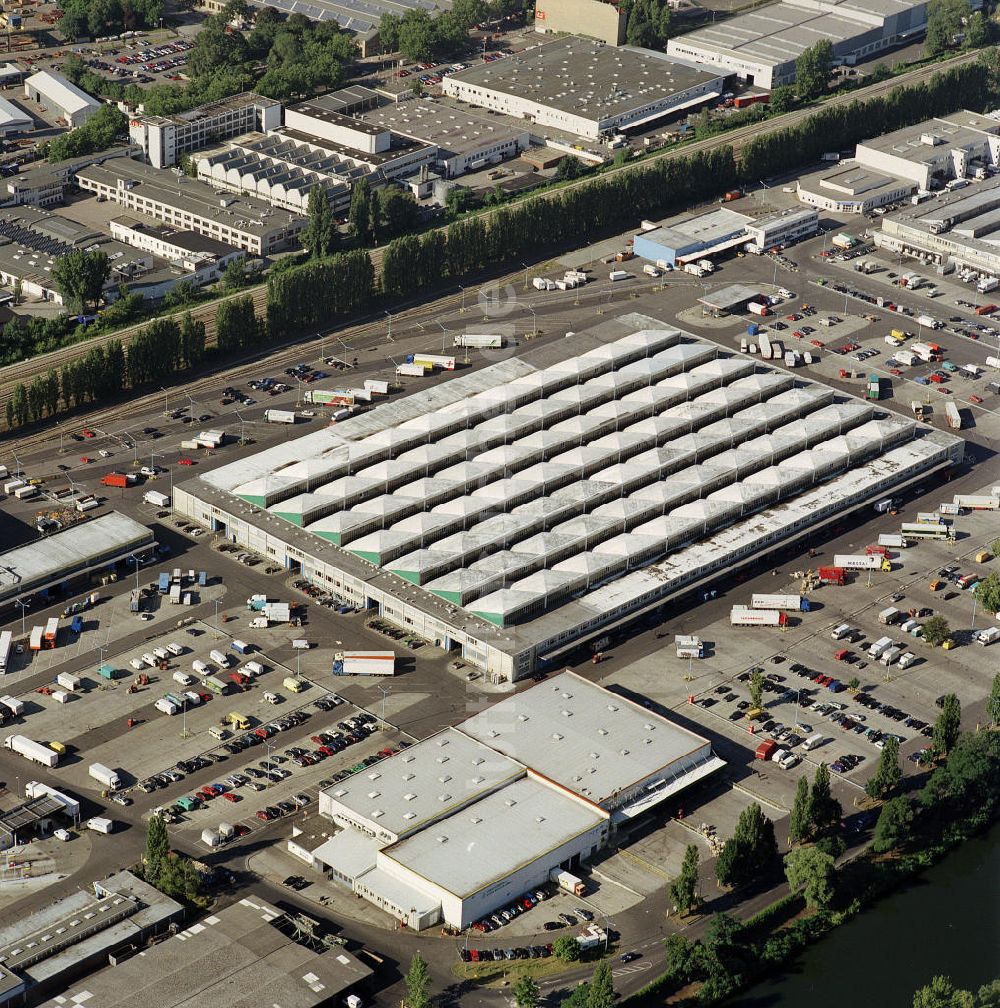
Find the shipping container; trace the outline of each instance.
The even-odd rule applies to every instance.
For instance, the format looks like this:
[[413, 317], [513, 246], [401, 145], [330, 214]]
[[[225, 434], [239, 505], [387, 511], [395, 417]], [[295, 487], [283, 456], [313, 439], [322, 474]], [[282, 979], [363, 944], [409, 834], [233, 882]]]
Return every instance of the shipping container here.
[[80, 677], [71, 673], [63, 672], [56, 675], [56, 684], [66, 690], [74, 692], [79, 692], [82, 682]]
[[770, 315], [770, 310], [767, 305], [760, 301], [752, 301], [747, 304], [747, 310], [751, 313], [763, 317]]
[[763, 761], [768, 761], [771, 757], [778, 747], [774, 740], [769, 739], [760, 743], [755, 751], [755, 759]]
[[33, 651], [40, 651], [43, 646], [43, 641], [44, 627], [40, 626], [34, 626], [31, 630], [29, 638], [29, 648]]
[[624, 270], [614, 270], [609, 273], [609, 280], [613, 282], [624, 280], [630, 277], [630, 274]]
[[135, 481], [134, 477], [130, 474], [111, 472], [102, 477], [101, 484], [105, 486], [123, 488], [129, 487], [133, 485]]
[[880, 547], [905, 548], [907, 545], [907, 541], [901, 534], [885, 533], [880, 533], [878, 537], [878, 542]]
[[396, 366], [395, 373], [399, 376], [406, 376], [423, 377], [427, 375], [430, 369], [422, 365], [414, 364], [401, 364]]
[[382, 395], [388, 394], [390, 390], [388, 381], [369, 379], [365, 379], [364, 386], [370, 393]]
[[444, 370], [455, 370], [456, 366], [456, 360], [454, 356], [435, 355], [424, 353], [416, 353], [418, 354], [408, 355], [405, 362], [432, 368], [440, 368]]
[[395, 653], [391, 651], [346, 651], [334, 653], [332, 670], [334, 675], [395, 675]]
[[57, 643], [59, 624], [58, 617], [52, 617], [47, 620], [45, 625], [42, 642], [42, 646], [47, 649], [52, 649], [56, 647]]
[[914, 522], [916, 523], [902, 523], [901, 528], [901, 534], [908, 539], [928, 539], [944, 541], [954, 540], [955, 534], [953, 529], [943, 524], [937, 524]]
[[19, 500], [24, 500], [32, 498], [39, 493], [38, 487], [34, 485], [27, 485], [15, 489], [14, 496]]

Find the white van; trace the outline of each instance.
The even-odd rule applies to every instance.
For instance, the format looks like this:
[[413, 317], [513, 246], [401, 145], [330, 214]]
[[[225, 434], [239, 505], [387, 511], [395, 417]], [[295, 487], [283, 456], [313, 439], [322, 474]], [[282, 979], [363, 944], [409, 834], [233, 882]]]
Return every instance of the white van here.
[[158, 662], [157, 658], [151, 653], [147, 652], [142, 655], [142, 659], [150, 668], [154, 668], [157, 666]]
[[210, 659], [222, 668], [229, 668], [229, 656], [218, 650], [212, 650], [209, 655]]
[[166, 645], [167, 650], [174, 656], [180, 656], [185, 652], [185, 648], [180, 644], [176, 642], [171, 642]]
[[167, 661], [171, 653], [162, 647], [154, 647], [153, 654], [162, 661]]
[[208, 733], [218, 740], [223, 740], [229, 737], [230, 733], [228, 729], [223, 728], [216, 726], [211, 726]]
[[190, 675], [181, 671], [175, 671], [172, 676], [173, 680], [182, 686], [186, 687], [191, 685], [195, 682], [194, 678]]
[[848, 636], [851, 632], [851, 627], [847, 624], [841, 624], [834, 629], [831, 633], [831, 638], [835, 640], [840, 640]]
[[133, 658], [128, 661], [130, 665], [134, 670], [139, 671], [144, 668], [144, 664], [142, 660], [138, 658]]
[[198, 660], [193, 660], [192, 665], [193, 671], [198, 675], [202, 675], [202, 676], [211, 674], [211, 669], [204, 661]]
[[802, 747], [804, 751], [810, 751], [821, 745], [824, 741], [824, 735], [820, 733], [817, 733], [810, 736], [803, 742]]

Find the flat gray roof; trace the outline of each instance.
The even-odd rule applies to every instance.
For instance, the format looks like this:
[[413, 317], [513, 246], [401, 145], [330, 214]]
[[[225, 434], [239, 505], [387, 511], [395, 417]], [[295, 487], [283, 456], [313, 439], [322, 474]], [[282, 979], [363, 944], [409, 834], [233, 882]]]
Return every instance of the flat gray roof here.
[[47, 583], [55, 583], [69, 574], [80, 573], [122, 557], [132, 551], [140, 551], [152, 545], [154, 540], [152, 532], [135, 520], [119, 512], [112, 512], [86, 521], [0, 555], [0, 603], [11, 600], [27, 592], [37, 590]]
[[83, 168], [76, 173], [78, 179], [92, 181], [116, 189], [120, 180], [131, 184], [132, 188], [148, 199], [249, 234], [268, 234], [302, 222], [302, 216], [280, 209], [253, 197], [229, 194], [220, 197], [212, 187], [200, 181], [159, 169], [128, 158], [115, 158], [100, 164]]
[[[783, 0], [695, 30], [676, 39], [678, 46], [692, 46], [770, 66], [792, 62], [806, 49], [823, 39], [829, 40], [834, 46], [881, 27], [884, 20], [908, 10], [917, 10], [926, 6], [922, 0], [826, 0], [816, 3]], [[919, 18], [914, 24], [923, 23]]]
[[1000, 132], [1000, 121], [968, 110], [960, 110], [953, 114], [924, 121], [862, 142], [857, 147], [891, 155], [921, 164], [932, 153], [940, 154], [969, 145], [981, 145], [989, 136], [996, 137]]
[[580, 37], [569, 36], [532, 47], [514, 55], [488, 63], [480, 63], [450, 75], [455, 81], [509, 94], [569, 113], [595, 119], [609, 118], [652, 103], [662, 96], [686, 91], [719, 79], [718, 73], [698, 69], [653, 51], [609, 46]]
[[468, 898], [606, 821], [607, 815], [587, 804], [561, 794], [549, 784], [527, 777], [513, 782], [441, 822], [384, 849], [380, 856], [394, 861], [459, 897]]
[[337, 945], [327, 951], [315, 951], [290, 939], [282, 929], [288, 919], [278, 908], [253, 895], [199, 920], [175, 936], [148, 949], [116, 967], [102, 970], [44, 1004], [46, 1008], [63, 1008], [67, 1005], [85, 1004], [90, 1008], [131, 1008], [145, 1004], [163, 1008], [260, 1008], [267, 1005], [283, 1008], [311, 1008], [328, 1003], [341, 992], [370, 976], [371, 970]]
[[657, 228], [641, 232], [641, 236], [660, 243], [670, 248], [682, 248], [691, 243], [702, 243], [709, 245], [722, 240], [754, 223], [754, 217], [721, 207], [704, 213], [683, 215], [662, 221]]
[[698, 299], [700, 303], [717, 310], [726, 311], [741, 309], [751, 300], [759, 296], [759, 289], [740, 284], [732, 284], [702, 297]]
[[199, 106], [193, 109], [173, 115], [163, 116], [152, 115], [139, 117], [139, 122], [155, 126], [174, 125], [180, 127], [236, 111], [256, 106], [266, 108], [280, 105], [279, 101], [251, 92], [245, 92], [233, 96]]
[[408, 834], [468, 803], [478, 795], [487, 793], [522, 775], [525, 769], [523, 765], [453, 728], [447, 728], [381, 762], [352, 775], [326, 789], [330, 798], [378, 828], [382, 828], [396, 835]]
[[459, 729], [594, 803], [600, 803], [675, 762], [710, 746], [710, 741], [568, 670], [533, 688], [503, 700], [460, 724]]
[[363, 118], [369, 123], [439, 147], [447, 154], [468, 154], [487, 146], [511, 140], [526, 135], [527, 130], [505, 122], [502, 118], [493, 119], [426, 99], [416, 99], [384, 106], [364, 113]]

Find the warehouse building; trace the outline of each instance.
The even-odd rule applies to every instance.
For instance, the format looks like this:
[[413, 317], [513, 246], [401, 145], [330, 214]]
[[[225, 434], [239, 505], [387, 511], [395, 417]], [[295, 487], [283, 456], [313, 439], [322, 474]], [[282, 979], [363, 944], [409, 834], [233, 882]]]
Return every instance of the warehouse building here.
[[37, 1003], [41, 997], [53, 996], [52, 1004], [82, 1003], [62, 999], [62, 991], [81, 976], [107, 965], [110, 955], [131, 953], [182, 920], [185, 912], [183, 906], [128, 871], [117, 873], [34, 911], [12, 915], [11, 922], [0, 930], [0, 1005]]
[[961, 109], [952, 115], [931, 119], [858, 144], [852, 161], [797, 183], [799, 201], [830, 211], [868, 213], [875, 208], [894, 203], [918, 190], [926, 192], [942, 188], [950, 181], [984, 175], [1000, 164], [1000, 120]]
[[872, 170], [857, 163], [840, 163], [835, 169], [798, 181], [796, 190], [799, 201], [829, 212], [868, 214], [877, 208], [887, 206], [907, 197], [915, 191], [917, 185], [912, 181]]
[[534, 16], [534, 29], [540, 33], [566, 33], [591, 39], [612, 46], [621, 46], [626, 42], [627, 10], [621, 5], [604, 0], [536, 0]]
[[113, 511], [94, 519], [80, 523], [31, 543], [0, 554], [0, 606], [9, 605], [21, 597], [55, 587], [66, 582], [89, 575], [134, 555], [141, 554], [155, 545], [153, 532], [126, 515]]
[[220, 197], [210, 186], [199, 180], [164, 173], [141, 162], [125, 158], [117, 158], [81, 169], [76, 174], [77, 184], [83, 189], [118, 204], [127, 210], [184, 230], [189, 230], [245, 251], [254, 256], [265, 256], [297, 246], [299, 234], [305, 225], [305, 218], [250, 197]]
[[530, 148], [530, 133], [517, 125], [483, 117], [439, 103], [414, 98], [382, 106], [364, 113], [364, 119], [368, 124], [435, 148], [432, 168], [446, 178], [454, 178], [516, 157]]
[[1000, 277], [1000, 177], [945, 194], [923, 204], [904, 208], [882, 218], [881, 229], [872, 233], [875, 246], [892, 254], [912, 257], [934, 266], [971, 270], [989, 277]]
[[[925, 32], [927, 19], [927, 0], [782, 0], [706, 26], [669, 40], [666, 51], [669, 56], [691, 60], [724, 74], [734, 74], [751, 84], [770, 89], [794, 83], [796, 58], [818, 41], [830, 40], [836, 61], [849, 64], [868, 59], [886, 49], [914, 41]], [[976, 0], [974, 8], [982, 5]]]
[[0, 137], [5, 137], [12, 134], [18, 134], [33, 127], [33, 118], [8, 99], [0, 98]]
[[40, 105], [70, 128], [81, 126], [91, 118], [101, 106], [100, 102], [79, 88], [58, 72], [47, 70], [42, 70], [25, 79], [24, 92], [26, 98]]
[[565, 672], [427, 739], [320, 792], [320, 813], [344, 828], [311, 851], [307, 861], [414, 929], [423, 929], [443, 921], [460, 929], [546, 883], [553, 867], [576, 868], [608, 844], [617, 825], [635, 818], [724, 766], [707, 740], [571, 672]]
[[659, 608], [666, 600], [837, 518], [875, 496], [950, 465], [961, 456], [961, 440], [735, 354], [637, 313], [574, 334], [575, 357], [560, 342], [423, 389], [418, 393], [216, 469], [174, 488], [178, 513], [459, 656], [497, 681], [521, 679], [571, 647]]
[[667, 116], [684, 111], [722, 95], [724, 76], [696, 68], [652, 51], [609, 47], [582, 38], [570, 37], [542, 44], [505, 59], [475, 65], [444, 77], [441, 87], [447, 96], [547, 128], [553, 128], [590, 140], [609, 138], [622, 129], [646, 127]]
[[243, 93], [201, 106], [188, 111], [168, 116], [142, 115], [129, 121], [129, 134], [132, 142], [141, 148], [146, 159], [155, 168], [170, 167], [178, 163], [181, 156], [227, 138], [254, 131], [265, 132], [280, 126], [282, 119], [282, 107], [280, 102], [252, 93]]
[[787, 211], [755, 218], [721, 206], [706, 213], [680, 216], [660, 223], [643, 222], [643, 231], [635, 236], [633, 248], [636, 255], [654, 262], [663, 262], [675, 266], [729, 252], [743, 247], [760, 252], [791, 244], [817, 233], [819, 225], [816, 210]]
[[349, 1003], [344, 999], [359, 992], [367, 996], [366, 984], [373, 970], [343, 948], [341, 941], [325, 934], [314, 919], [283, 911], [252, 894], [205, 917], [167, 939], [110, 968], [106, 968], [45, 1003], [44, 1008], [65, 1008], [69, 1005], [89, 1005], [93, 1008], [131, 1008], [140, 1003], [156, 1004], [157, 1008], [241, 1008], [266, 1005], [284, 1008], [312, 1008]]

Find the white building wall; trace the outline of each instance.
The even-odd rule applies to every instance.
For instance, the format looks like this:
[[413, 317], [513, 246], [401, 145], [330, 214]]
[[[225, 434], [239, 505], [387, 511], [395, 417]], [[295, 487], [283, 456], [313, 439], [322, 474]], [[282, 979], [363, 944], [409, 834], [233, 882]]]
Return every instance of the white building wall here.
[[584, 860], [589, 858], [605, 844], [610, 826], [608, 821], [603, 821], [578, 836], [556, 848], [541, 854], [534, 860], [501, 879], [476, 892], [465, 897], [455, 894], [423, 877], [415, 871], [393, 859], [390, 852], [383, 851], [378, 854], [378, 867], [400, 880], [440, 900], [443, 918], [446, 923], [459, 928], [465, 928], [489, 913], [512, 902], [516, 897], [545, 884], [552, 869], [578, 856]]

